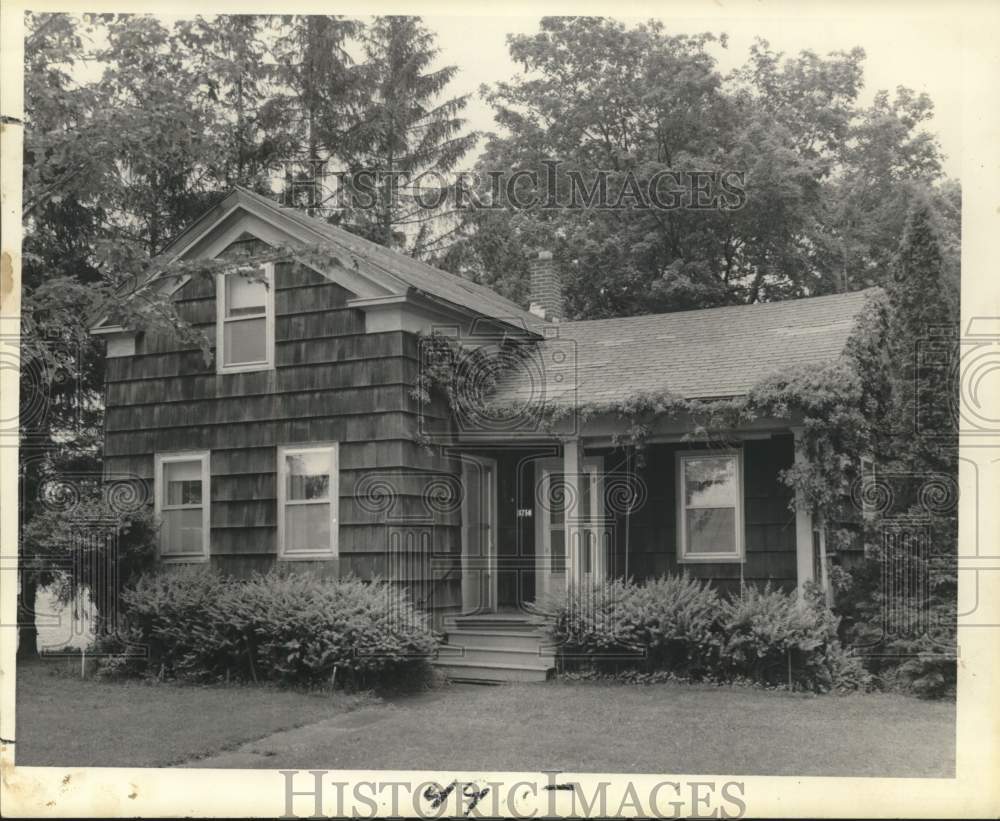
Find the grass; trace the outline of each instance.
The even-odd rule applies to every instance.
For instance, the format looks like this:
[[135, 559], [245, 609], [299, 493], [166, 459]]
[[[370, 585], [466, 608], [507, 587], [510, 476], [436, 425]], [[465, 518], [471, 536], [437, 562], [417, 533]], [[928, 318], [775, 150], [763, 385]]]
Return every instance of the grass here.
[[952, 777], [954, 769], [954, 703], [932, 703], [898, 695], [812, 696], [754, 689], [672, 684], [642, 686], [584, 682], [551, 682], [546, 684], [493, 687], [453, 687], [442, 697], [365, 709], [340, 727], [304, 729], [293, 738], [266, 739], [251, 746], [256, 760], [245, 753], [206, 761], [203, 766], [250, 766], [298, 769], [434, 769], [440, 771], [532, 771], [558, 769], [565, 772], [725, 773], [729, 774], [906, 777]]
[[[566, 681], [497, 687], [451, 686], [420, 696], [384, 702], [367, 696], [315, 695], [253, 687], [203, 687], [86, 681], [53, 674], [39, 663], [18, 670], [17, 762], [23, 764], [156, 766], [186, 761], [192, 766], [309, 769], [432, 769], [440, 771], [532, 771], [557, 769], [567, 772], [723, 773], [745, 775], [952, 777], [955, 770], [955, 702], [927, 702], [900, 695], [809, 696], [778, 691], [668, 683], [645, 686]], [[279, 730], [308, 724], [300, 729], [271, 736]]]
[[115, 766], [146, 767], [165, 766], [226, 750], [275, 732], [326, 719], [374, 702], [371, 697], [363, 695], [305, 693], [266, 687], [180, 685], [137, 681], [113, 682], [96, 679], [83, 680], [68, 671], [73, 665], [59, 659], [17, 663], [16, 764], [40, 766]]

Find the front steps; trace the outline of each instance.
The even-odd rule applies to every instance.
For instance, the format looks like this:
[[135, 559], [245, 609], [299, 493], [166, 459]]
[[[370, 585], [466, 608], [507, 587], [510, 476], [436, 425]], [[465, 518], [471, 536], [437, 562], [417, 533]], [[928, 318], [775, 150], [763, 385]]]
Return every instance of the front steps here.
[[510, 614], [501, 613], [445, 617], [444, 625], [448, 640], [439, 650], [435, 666], [454, 681], [483, 683], [528, 682], [546, 681], [554, 669], [554, 655], [551, 647], [546, 646], [540, 623], [526, 614]]

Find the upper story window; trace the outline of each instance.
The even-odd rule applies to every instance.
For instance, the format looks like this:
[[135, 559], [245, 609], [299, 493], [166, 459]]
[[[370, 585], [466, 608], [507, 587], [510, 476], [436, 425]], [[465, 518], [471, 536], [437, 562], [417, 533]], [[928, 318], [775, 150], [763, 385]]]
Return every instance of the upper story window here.
[[218, 275], [217, 283], [217, 369], [219, 373], [271, 369], [274, 365], [274, 263], [268, 263], [256, 274], [232, 273]]
[[677, 489], [678, 557], [681, 562], [743, 561], [743, 545], [742, 465], [739, 451], [700, 451], [681, 453], [677, 455]]
[[203, 451], [159, 454], [155, 458], [155, 514], [160, 523], [159, 542], [160, 557], [166, 560], [185, 561], [203, 561], [208, 559], [210, 536], [210, 483], [209, 452]]

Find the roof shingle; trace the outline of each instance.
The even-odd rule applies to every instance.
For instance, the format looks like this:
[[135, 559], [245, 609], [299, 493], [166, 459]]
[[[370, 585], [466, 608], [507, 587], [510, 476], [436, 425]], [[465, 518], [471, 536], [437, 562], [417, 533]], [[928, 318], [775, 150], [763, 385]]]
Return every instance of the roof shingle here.
[[716, 398], [745, 395], [761, 379], [799, 365], [832, 361], [841, 355], [861, 309], [878, 288], [850, 293], [766, 303], [632, 317], [559, 323], [556, 334], [539, 343], [538, 357], [503, 374], [492, 397], [499, 406], [541, 401], [558, 405], [609, 404], [642, 393], [666, 393], [685, 399]]
[[473, 282], [460, 276], [447, 272], [404, 254], [385, 247], [317, 218], [308, 216], [298, 209], [282, 206], [269, 198], [246, 189], [238, 188], [242, 193], [323, 235], [332, 243], [379, 266], [392, 276], [419, 291], [486, 317], [500, 320], [539, 333], [551, 324], [485, 286]]

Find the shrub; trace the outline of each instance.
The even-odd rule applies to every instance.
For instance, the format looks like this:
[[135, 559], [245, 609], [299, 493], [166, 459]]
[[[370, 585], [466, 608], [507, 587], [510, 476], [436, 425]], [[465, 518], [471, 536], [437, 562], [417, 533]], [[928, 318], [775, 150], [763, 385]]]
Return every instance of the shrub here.
[[[955, 590], [957, 583], [953, 564], [943, 560], [928, 564], [923, 570], [927, 575], [929, 596], [925, 599], [907, 600], [906, 591], [911, 591], [918, 585], [901, 583], [887, 584], [884, 575], [886, 568], [880, 558], [873, 557], [867, 560], [852, 572], [852, 585], [837, 600], [837, 610], [845, 616], [841, 631], [845, 641], [856, 646], [866, 648], [865, 665], [881, 687], [910, 693], [927, 699], [954, 696], [957, 677], [957, 623]], [[886, 631], [885, 623], [888, 618], [907, 629]], [[897, 591], [897, 595], [889, 595], [887, 591]]]
[[615, 580], [545, 603], [549, 638], [558, 645], [562, 661], [584, 658], [597, 670], [612, 661], [619, 674], [622, 667], [640, 670], [644, 681], [661, 673], [676, 677], [734, 682], [743, 680], [817, 691], [868, 689], [872, 680], [857, 658], [846, 652], [837, 639], [838, 620], [814, 590], [804, 603], [794, 594], [748, 586], [741, 595], [723, 600], [708, 582], [684, 576], [667, 575], [643, 583]]
[[596, 666], [642, 665], [646, 670], [672, 670], [684, 675], [702, 675], [710, 669], [717, 654], [718, 640], [715, 631], [715, 621], [719, 606], [718, 594], [706, 582], [688, 577], [668, 575], [642, 584], [617, 579], [605, 582], [547, 601], [543, 609], [548, 619], [548, 637], [558, 646], [562, 662], [587, 661]]
[[557, 646], [563, 660], [585, 657], [597, 660], [602, 657], [627, 655], [630, 651], [620, 624], [621, 605], [633, 588], [631, 582], [615, 579], [568, 592], [564, 596], [546, 596], [535, 606], [547, 619], [546, 633], [550, 641]]
[[400, 589], [385, 582], [322, 578], [309, 574], [258, 574], [245, 581], [222, 577], [208, 569], [161, 573], [141, 578], [123, 597], [127, 618], [126, 641], [148, 648], [148, 659], [128, 661], [121, 655], [107, 665], [115, 672], [152, 674], [205, 681], [231, 679], [309, 685], [336, 682], [353, 686], [375, 686], [406, 675], [423, 675], [436, 643], [423, 615], [417, 611]]
[[690, 578], [686, 575], [666, 575], [640, 585], [632, 585], [620, 608], [620, 630], [627, 645], [645, 652], [647, 670], [668, 670], [686, 675], [702, 675], [710, 672], [717, 663], [719, 639], [716, 621], [720, 606], [719, 596], [707, 581]]
[[748, 585], [739, 597], [734, 597], [722, 604], [721, 625], [725, 638], [721, 653], [721, 662], [727, 677], [741, 676], [766, 684], [786, 684], [816, 690], [828, 690], [834, 688], [833, 671], [826, 655], [836, 641], [837, 620], [825, 607], [821, 608], [814, 603], [799, 603], [796, 595], [773, 589], [767, 584], [763, 590]]

